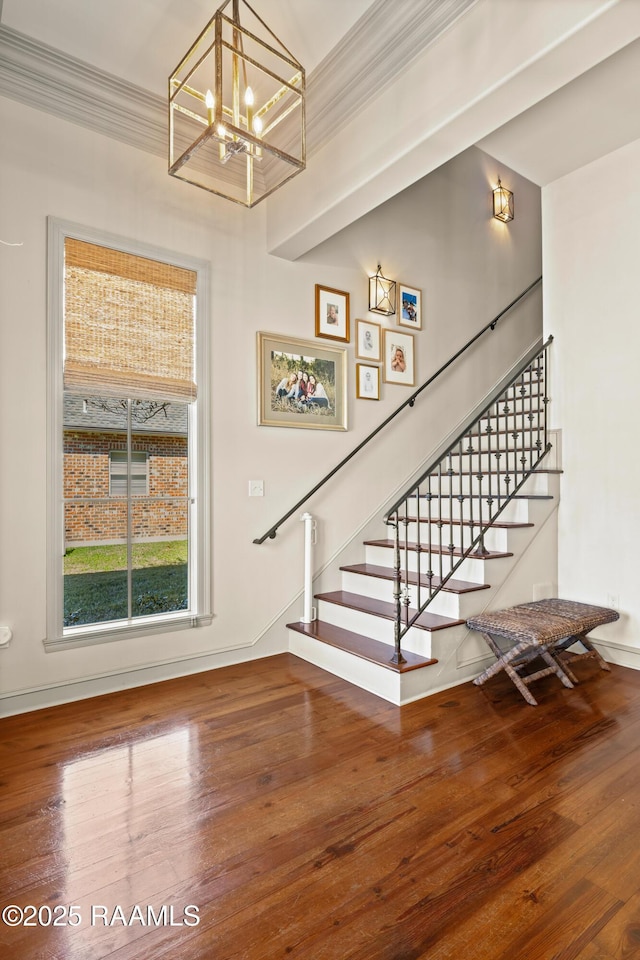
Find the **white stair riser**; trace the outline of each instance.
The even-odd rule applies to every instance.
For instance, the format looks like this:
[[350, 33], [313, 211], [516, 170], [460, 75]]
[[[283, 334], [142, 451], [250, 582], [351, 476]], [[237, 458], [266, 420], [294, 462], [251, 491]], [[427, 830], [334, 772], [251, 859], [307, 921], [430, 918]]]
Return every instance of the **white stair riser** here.
[[[481, 503], [477, 497], [472, 500], [467, 499], [460, 504], [456, 499], [452, 505], [448, 498], [443, 498], [438, 504], [435, 510], [435, 501], [432, 501], [432, 519], [442, 518], [447, 520], [451, 514], [454, 519], [461, 519], [487, 522], [489, 514], [488, 507], [484, 498]], [[514, 499], [506, 505], [500, 514], [500, 520], [511, 522], [529, 522], [530, 514], [530, 505], [527, 499]], [[407, 501], [407, 513], [409, 517], [417, 517], [417, 507], [415, 498]], [[420, 516], [427, 516], [426, 500], [420, 497]], [[393, 529], [391, 525], [387, 525], [387, 536], [393, 537]]]
[[[409, 542], [419, 542], [423, 545], [435, 547], [442, 545], [448, 547], [452, 542], [455, 547], [459, 547], [462, 541], [466, 549], [479, 532], [479, 527], [462, 526], [458, 524], [449, 524], [446, 520], [441, 528], [435, 523], [417, 523], [412, 521], [407, 525], [406, 536]], [[509, 550], [509, 530], [495, 527], [485, 531], [484, 541], [487, 549], [503, 552]], [[402, 541], [405, 536], [405, 529], [402, 525]], [[514, 531], [510, 531], [513, 538]]]
[[[497, 471], [498, 469], [503, 473], [508, 470], [514, 481], [520, 482], [523, 476], [522, 452], [511, 449], [503, 449], [497, 450], [492, 445], [491, 452], [475, 452], [471, 454], [465, 451], [460, 455], [453, 455], [443, 466], [443, 475], [450, 467], [458, 474], [475, 475], [479, 472]], [[529, 471], [535, 464], [539, 455], [537, 450], [528, 450], [524, 452], [525, 460], [524, 468]], [[435, 487], [435, 481], [432, 482]]]
[[525, 386], [524, 394], [519, 393], [519, 387], [514, 394], [511, 390], [508, 395], [493, 403], [480, 420], [484, 420], [489, 416], [495, 416], [496, 411], [503, 415], [506, 407], [509, 413], [519, 413], [521, 416], [523, 409], [526, 417], [531, 411], [536, 415], [542, 416], [544, 411], [544, 395], [537, 385], [533, 385], [530, 390]]
[[[392, 547], [365, 545], [365, 563], [394, 569], [394, 551]], [[416, 551], [401, 551], [401, 567], [415, 573], [418, 569], [418, 557]], [[443, 555], [441, 562], [439, 557], [433, 559], [433, 573], [440, 576], [441, 572], [444, 576], [450, 571], [453, 564], [449, 555]], [[428, 571], [428, 556], [423, 553], [420, 560], [420, 569], [423, 574]]]
[[[459, 594], [448, 592], [443, 590], [436, 595], [429, 606], [429, 611], [435, 614], [456, 619], [465, 619], [478, 610], [478, 596], [482, 593], [483, 600], [488, 591], [482, 591]], [[360, 594], [393, 603], [394, 582], [390, 580], [342, 571], [342, 589], [348, 592]], [[413, 585], [410, 589], [410, 600], [413, 606], [417, 604], [417, 587]], [[421, 600], [424, 600], [425, 595], [424, 588], [421, 592]]]
[[544, 430], [535, 423], [531, 429], [527, 420], [523, 431], [521, 418], [508, 417], [500, 419], [497, 431], [495, 417], [491, 423], [491, 433], [486, 432], [488, 424], [484, 424], [479, 434], [476, 430], [471, 434], [464, 437], [454, 449], [454, 457], [458, 456], [460, 449], [465, 452], [470, 442], [475, 452], [497, 451], [508, 452], [513, 456], [514, 446], [519, 449], [525, 448], [528, 455], [533, 455], [534, 459], [545, 447]]
[[[358, 634], [369, 637], [389, 645], [390, 657], [393, 652], [395, 624], [393, 620], [386, 619], [347, 607], [320, 600], [318, 604], [318, 616], [323, 622], [327, 622]], [[412, 627], [402, 639], [402, 649], [417, 653], [426, 657], [431, 657], [431, 641], [430, 632]]]
[[[501, 559], [485, 559], [468, 556], [455, 570], [456, 579], [466, 580], [476, 583], [491, 583], [491, 569], [494, 569], [494, 577], [500, 573], [494, 565], [502, 563]], [[393, 568], [393, 559], [394, 551], [392, 547], [380, 547], [369, 545], [365, 546], [365, 562], [374, 565]], [[429, 571], [429, 555], [423, 552], [419, 557], [417, 551], [401, 551], [401, 563], [402, 569], [407, 569], [412, 572], [420, 571], [423, 575]], [[453, 556], [433, 554], [431, 561], [433, 574], [439, 577], [446, 576], [461, 558]]]
[[[440, 498], [448, 499], [450, 491], [454, 499], [459, 494], [465, 494], [482, 495], [485, 499], [491, 496], [496, 497], [498, 490], [505, 497], [514, 489], [515, 475], [506, 473], [494, 474], [483, 474], [481, 479], [474, 475], [463, 473], [450, 476], [433, 477], [429, 485], [428, 480], [421, 484], [420, 491], [423, 496], [428, 493], [432, 494], [432, 512], [437, 513], [437, 505]], [[519, 490], [520, 494], [537, 495], [546, 495], [548, 491], [548, 474], [542, 473], [533, 473], [525, 482]], [[459, 506], [457, 500], [455, 506]]]

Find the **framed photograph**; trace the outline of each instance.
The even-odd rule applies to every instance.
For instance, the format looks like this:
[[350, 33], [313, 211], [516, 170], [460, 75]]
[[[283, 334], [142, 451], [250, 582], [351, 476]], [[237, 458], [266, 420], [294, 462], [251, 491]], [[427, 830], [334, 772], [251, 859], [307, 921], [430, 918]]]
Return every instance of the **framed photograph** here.
[[315, 285], [315, 333], [317, 337], [346, 342], [350, 341], [349, 301], [349, 293], [321, 286]]
[[383, 334], [383, 377], [385, 382], [411, 386], [415, 386], [415, 369], [414, 336], [411, 334], [400, 332], [396, 329], [384, 329]]
[[259, 332], [257, 336], [258, 396], [258, 425], [320, 429], [347, 430], [347, 352], [343, 348], [324, 346], [315, 342], [274, 334]]
[[360, 399], [376, 400], [380, 400], [380, 371], [379, 367], [361, 363], [356, 364], [356, 397]]
[[377, 323], [358, 319], [356, 322], [356, 339], [355, 354], [357, 358], [374, 362], [381, 362], [381, 325]]
[[398, 284], [398, 304], [397, 313], [399, 325], [418, 330], [422, 330], [421, 291], [402, 284]]

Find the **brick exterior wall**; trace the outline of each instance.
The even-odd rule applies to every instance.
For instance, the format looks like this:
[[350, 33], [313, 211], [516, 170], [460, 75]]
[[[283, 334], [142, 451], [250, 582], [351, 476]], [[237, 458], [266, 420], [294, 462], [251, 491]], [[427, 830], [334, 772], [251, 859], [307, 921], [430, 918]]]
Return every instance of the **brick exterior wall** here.
[[[126, 497], [109, 495], [109, 452], [126, 450], [126, 434], [64, 429], [64, 467], [63, 484], [65, 503], [65, 541], [68, 546], [92, 543], [121, 542], [127, 538], [127, 510]], [[148, 540], [185, 538], [187, 534], [188, 497], [187, 441], [185, 437], [154, 434], [134, 438], [131, 449], [148, 454], [149, 497], [133, 497], [132, 526], [134, 538]], [[106, 498], [100, 503], [73, 503], [74, 498]], [[169, 502], [165, 497], [185, 497], [183, 502]]]

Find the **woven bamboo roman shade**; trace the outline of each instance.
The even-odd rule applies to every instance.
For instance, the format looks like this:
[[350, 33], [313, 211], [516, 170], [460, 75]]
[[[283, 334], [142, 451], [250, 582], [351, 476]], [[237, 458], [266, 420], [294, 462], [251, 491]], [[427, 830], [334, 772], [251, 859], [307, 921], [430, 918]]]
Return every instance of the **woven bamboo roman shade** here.
[[73, 393], [140, 399], [188, 402], [196, 400], [194, 368], [194, 328], [196, 281], [197, 275], [194, 271], [71, 238], [65, 238], [64, 300], [65, 359], [64, 368], [64, 388]]

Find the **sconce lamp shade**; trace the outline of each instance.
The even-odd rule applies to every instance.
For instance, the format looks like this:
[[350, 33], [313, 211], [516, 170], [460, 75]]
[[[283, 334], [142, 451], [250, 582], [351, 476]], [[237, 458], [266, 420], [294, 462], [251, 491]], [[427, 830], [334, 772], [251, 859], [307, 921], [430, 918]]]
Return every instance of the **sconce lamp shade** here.
[[499, 177], [497, 186], [493, 191], [493, 217], [503, 222], [508, 222], [514, 219], [514, 200], [513, 193], [503, 186]]
[[395, 315], [396, 310], [396, 282], [385, 278], [381, 273], [381, 267], [378, 263], [377, 271], [375, 275], [369, 278], [369, 311], [387, 316]]
[[248, 207], [254, 206], [305, 168], [305, 70], [245, 0], [225, 0], [169, 78], [169, 174]]

